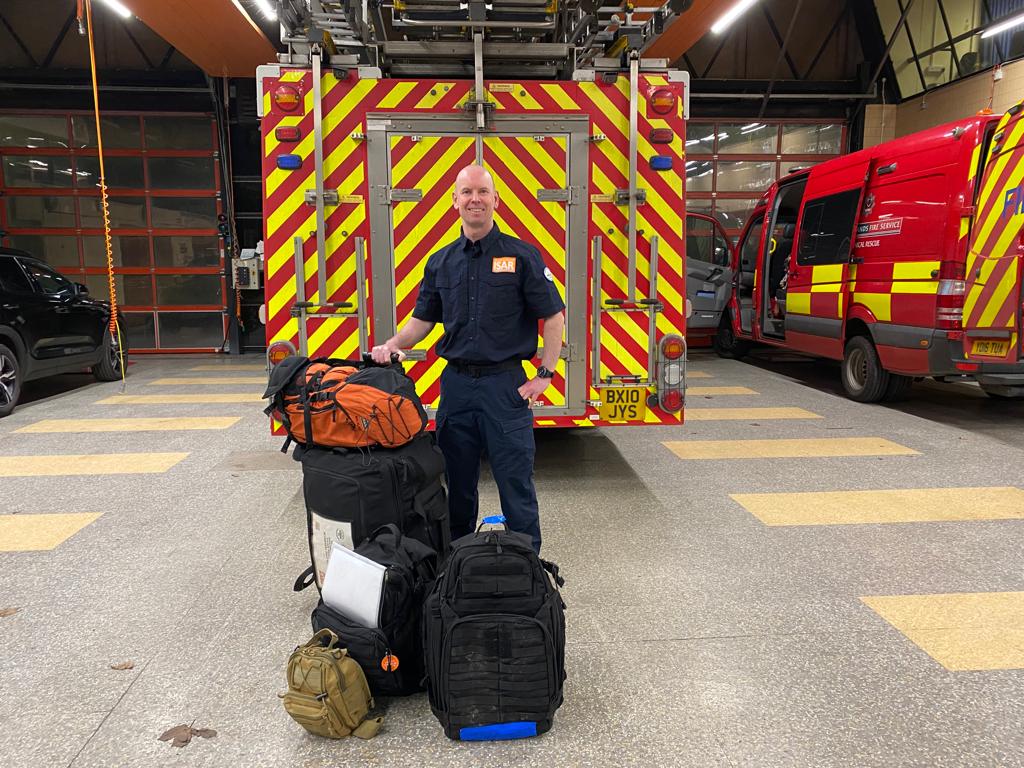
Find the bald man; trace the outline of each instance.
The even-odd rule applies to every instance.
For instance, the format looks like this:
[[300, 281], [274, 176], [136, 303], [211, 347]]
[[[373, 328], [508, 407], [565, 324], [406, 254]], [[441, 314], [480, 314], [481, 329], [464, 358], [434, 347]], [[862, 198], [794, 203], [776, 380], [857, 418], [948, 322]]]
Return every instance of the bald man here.
[[[565, 305], [537, 248], [500, 231], [493, 221], [499, 201], [490, 172], [476, 164], [459, 171], [451, 199], [462, 220], [462, 236], [429, 256], [413, 314], [396, 335], [372, 349], [373, 358], [381, 364], [424, 339], [439, 321], [445, 328], [436, 352], [448, 362], [441, 376], [441, 397], [436, 419], [438, 443], [446, 457], [451, 534], [455, 538], [473, 532], [477, 526], [479, 473], [482, 455], [487, 456], [498, 487], [502, 511], [511, 530], [529, 534], [538, 553], [541, 545], [538, 505], [533, 478], [535, 448], [530, 404], [550, 386], [562, 343]], [[543, 320], [543, 357], [536, 377], [528, 379], [521, 363], [537, 355], [537, 320]]]

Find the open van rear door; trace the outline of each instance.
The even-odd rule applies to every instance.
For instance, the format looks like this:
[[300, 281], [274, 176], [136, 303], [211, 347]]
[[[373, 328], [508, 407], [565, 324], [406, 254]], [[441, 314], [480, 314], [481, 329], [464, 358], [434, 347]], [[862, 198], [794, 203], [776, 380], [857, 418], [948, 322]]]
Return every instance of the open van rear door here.
[[686, 213], [686, 290], [693, 309], [693, 313], [688, 324], [690, 329], [705, 328], [714, 330], [718, 328], [722, 313], [732, 296], [734, 250], [721, 224], [710, 217], [694, 213]]
[[999, 122], [988, 151], [976, 207], [976, 215], [966, 262], [966, 292], [963, 312], [964, 352], [968, 359], [980, 362], [997, 362], [1016, 363], [1022, 358], [1021, 320], [1022, 306], [1022, 272], [1024, 261], [1024, 184], [1020, 181], [1024, 163], [1024, 101], [1010, 109]]

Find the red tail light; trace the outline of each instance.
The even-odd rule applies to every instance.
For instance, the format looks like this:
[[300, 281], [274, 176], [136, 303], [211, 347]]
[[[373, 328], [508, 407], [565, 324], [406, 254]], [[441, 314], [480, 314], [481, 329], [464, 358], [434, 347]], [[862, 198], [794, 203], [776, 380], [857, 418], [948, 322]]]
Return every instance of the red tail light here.
[[660, 399], [660, 404], [662, 409], [668, 412], [678, 412], [683, 406], [683, 394], [677, 389], [665, 391]]

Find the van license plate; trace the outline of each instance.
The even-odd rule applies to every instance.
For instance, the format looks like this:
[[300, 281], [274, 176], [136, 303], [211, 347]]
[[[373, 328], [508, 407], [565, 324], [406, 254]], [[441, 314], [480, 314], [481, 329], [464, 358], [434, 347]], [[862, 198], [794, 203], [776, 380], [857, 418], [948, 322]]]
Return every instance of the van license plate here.
[[648, 389], [644, 387], [616, 387], [601, 389], [601, 404], [599, 408], [599, 417], [601, 421], [618, 422], [625, 422], [642, 421], [646, 418]]
[[1009, 341], [975, 340], [972, 345], [971, 353], [974, 354], [1001, 357], [1005, 357], [1009, 350]]

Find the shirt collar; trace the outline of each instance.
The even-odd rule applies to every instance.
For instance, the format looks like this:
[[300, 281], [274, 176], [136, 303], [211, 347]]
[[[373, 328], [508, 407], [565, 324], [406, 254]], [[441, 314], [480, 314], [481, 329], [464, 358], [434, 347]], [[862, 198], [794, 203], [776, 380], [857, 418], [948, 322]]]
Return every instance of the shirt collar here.
[[[496, 221], [488, 233], [477, 242], [480, 244], [481, 254], [486, 253], [494, 246], [501, 234]], [[464, 251], [469, 252], [474, 241], [469, 240], [462, 231], [459, 241], [460, 245]]]

